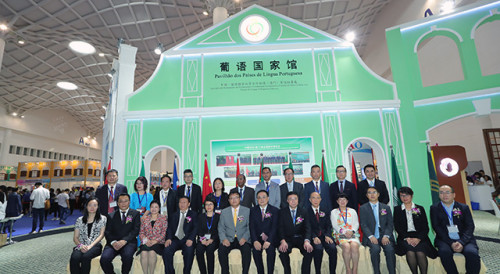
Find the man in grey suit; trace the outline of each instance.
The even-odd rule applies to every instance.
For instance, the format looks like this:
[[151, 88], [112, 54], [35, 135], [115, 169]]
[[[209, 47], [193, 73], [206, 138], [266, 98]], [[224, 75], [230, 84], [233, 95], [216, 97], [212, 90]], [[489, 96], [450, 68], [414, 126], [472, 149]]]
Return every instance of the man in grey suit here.
[[284, 169], [285, 183], [284, 183], [280, 186], [281, 198], [280, 196], [281, 201], [281, 205], [280, 208], [288, 207], [287, 198], [286, 199], [288, 192], [296, 192], [299, 196], [299, 207], [303, 207], [303, 184], [294, 181], [294, 173], [293, 169], [288, 167]]
[[243, 206], [250, 208], [254, 206], [255, 204], [255, 192], [253, 188], [245, 186], [246, 182], [246, 178], [244, 174], [239, 174], [236, 179], [237, 185], [238, 186], [230, 190], [230, 193], [237, 192], [240, 194], [240, 204]]
[[218, 231], [221, 242], [218, 251], [219, 260], [223, 274], [229, 274], [229, 263], [228, 255], [232, 249], [239, 249], [241, 253], [243, 271], [242, 274], [246, 274], [248, 273], [251, 261], [251, 246], [249, 242], [250, 238], [249, 222], [250, 220], [250, 209], [240, 205], [240, 194], [237, 192], [232, 192], [229, 196], [229, 202], [231, 206], [222, 210], [218, 226]]
[[375, 187], [370, 186], [367, 190], [367, 197], [369, 202], [362, 205], [359, 210], [360, 218], [360, 225], [364, 235], [363, 240], [363, 245], [369, 246], [372, 264], [375, 274], [380, 274], [380, 254], [381, 248], [384, 249], [389, 274], [395, 274], [395, 255], [393, 231], [394, 225], [390, 207], [387, 205], [379, 202], [378, 199], [380, 195]]
[[[270, 168], [265, 166], [262, 170], [262, 176], [264, 180], [259, 182], [255, 188], [255, 193], [257, 193], [261, 190], [266, 190], [269, 194], [269, 204], [277, 208], [280, 208], [281, 202], [281, 197], [280, 188], [278, 184], [271, 181], [271, 179], [272, 173]], [[257, 202], [257, 197], [254, 197], [255, 201], [255, 204], [259, 204]]]

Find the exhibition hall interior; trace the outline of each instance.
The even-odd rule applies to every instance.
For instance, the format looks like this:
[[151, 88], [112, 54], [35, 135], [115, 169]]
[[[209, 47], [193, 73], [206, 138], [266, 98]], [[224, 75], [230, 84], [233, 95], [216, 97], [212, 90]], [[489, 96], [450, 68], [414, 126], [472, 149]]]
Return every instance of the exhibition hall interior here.
[[[1, 0], [0, 5], [0, 273], [235, 273], [500, 273], [500, 55], [500, 0], [233, 0]], [[223, 230], [226, 218], [231, 228], [227, 247]], [[292, 242], [286, 240], [289, 214]], [[130, 230], [126, 241], [114, 234]], [[248, 232], [249, 239], [241, 239], [241, 230]], [[193, 238], [186, 240], [194, 222]], [[390, 229], [381, 233], [388, 218]], [[326, 233], [319, 227], [324, 217]], [[304, 232], [297, 232], [305, 218]], [[270, 238], [262, 228], [273, 230]], [[300, 238], [304, 244], [290, 244]]]

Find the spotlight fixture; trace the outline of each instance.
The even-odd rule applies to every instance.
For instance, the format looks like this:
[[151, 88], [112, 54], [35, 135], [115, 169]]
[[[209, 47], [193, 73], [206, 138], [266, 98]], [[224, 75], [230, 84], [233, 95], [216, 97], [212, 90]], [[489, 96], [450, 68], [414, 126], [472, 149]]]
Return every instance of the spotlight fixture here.
[[20, 45], [24, 45], [25, 44], [25, 40], [22, 38], [18, 38], [17, 43]]
[[107, 74], [109, 77], [113, 77], [113, 76], [116, 72], [116, 70], [115, 69], [111, 69], [109, 73]]
[[100, 116], [101, 121], [102, 120], [105, 120], [105, 117], [104, 116]]
[[12, 116], [16, 117], [19, 115], [17, 114], [19, 113], [15, 112], [10, 113], [12, 114]]
[[117, 47], [120, 48], [120, 46], [123, 42], [124, 44], [124, 39], [123, 38], [119, 38], [117, 41]]
[[23, 115], [21, 115], [20, 118], [23, 119], [26, 117]]
[[203, 10], [202, 14], [206, 16], [210, 15], [208, 14], [210, 13], [206, 10]]
[[107, 108], [107, 106], [106, 105], [102, 105], [102, 107], [105, 111]]
[[445, 0], [441, 6], [441, 14], [446, 14], [452, 12], [455, 7], [455, 1], [453, 0]]
[[83, 41], [73, 41], [69, 43], [69, 48], [75, 52], [86, 55], [95, 53], [95, 47], [88, 43]]
[[162, 55], [161, 54], [164, 50], [162, 43], [158, 43], [158, 46], [154, 49], [154, 53], [158, 55]]
[[7, 31], [8, 30], [8, 26], [5, 24], [0, 24], [0, 30], [3, 31]]
[[352, 42], [356, 39], [356, 35], [353, 31], [349, 31], [345, 36], [345, 39], [350, 42]]
[[60, 89], [61, 88], [67, 90], [76, 90], [78, 88], [74, 83], [62, 81], [60, 82], [58, 82], [57, 85]]
[[105, 54], [101, 52], [102, 53], [97, 54], [101, 57], [104, 57], [105, 55]]

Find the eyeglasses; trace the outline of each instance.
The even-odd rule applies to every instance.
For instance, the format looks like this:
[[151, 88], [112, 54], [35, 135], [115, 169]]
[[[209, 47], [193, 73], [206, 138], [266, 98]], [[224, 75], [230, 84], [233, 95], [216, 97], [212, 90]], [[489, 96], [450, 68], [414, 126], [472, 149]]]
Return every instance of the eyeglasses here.
[[366, 193], [371, 194], [376, 194], [379, 192], [375, 191], [369, 191]]
[[442, 195], [448, 195], [452, 193], [451, 191], [439, 191], [439, 194]]

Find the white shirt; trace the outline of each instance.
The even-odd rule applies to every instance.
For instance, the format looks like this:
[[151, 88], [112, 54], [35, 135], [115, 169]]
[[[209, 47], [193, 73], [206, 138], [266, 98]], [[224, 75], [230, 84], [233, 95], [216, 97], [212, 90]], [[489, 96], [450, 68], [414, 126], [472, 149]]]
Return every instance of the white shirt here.
[[38, 208], [36, 209], [45, 208], [45, 201], [50, 198], [50, 195], [49, 190], [48, 190], [42, 187], [44, 186], [40, 186], [34, 190], [33, 191], [30, 196], [30, 200], [34, 201], [33, 202], [33, 208]]
[[293, 181], [291, 182], [286, 182], [289, 193], [290, 192], [294, 191], [293, 190]]
[[370, 187], [371, 185], [371, 187], [375, 186], [375, 179], [371, 180], [367, 179], [367, 181]]
[[66, 201], [69, 200], [69, 195], [64, 192], [63, 192], [58, 195], [57, 196], [57, 201], [58, 205], [62, 207], [67, 208], [68, 206]]
[[409, 232], [416, 231], [413, 220], [413, 218], [412, 214], [411, 209], [415, 208], [415, 204], [413, 202], [411, 207], [412, 208], [408, 211], [403, 203], [401, 206], [401, 208], [403, 211], [404, 209], [406, 213], [407, 225], [407, 231]]
[[313, 182], [315, 190], [316, 191], [320, 194], [321, 194], [321, 186], [320, 181], [314, 181], [313, 179]]
[[190, 192], [189, 194], [191, 195], [188, 195], [191, 196], [193, 190], [192, 183], [188, 185], [187, 186], [187, 183], [184, 191], [184, 195], [187, 196], [188, 196], [187, 193], [188, 193], [188, 186], [189, 188], [189, 192]]
[[168, 196], [169, 189], [166, 190], [166, 191], [162, 189], [160, 192], [160, 201], [161, 207], [160, 209], [162, 214], [166, 214], [167, 210], [167, 207], [166, 200], [165, 200]]
[[237, 214], [236, 215], [237, 218], [238, 216], [240, 207], [239, 205], [236, 209], [236, 212], [235, 211], [235, 208], [231, 207], [232, 215], [234, 220], [235, 215], [234, 217], [235, 213]]
[[313, 206], [311, 206], [311, 207], [315, 215], [316, 213], [316, 209], [318, 212], [318, 214], [320, 210], [319, 206], [318, 208], [316, 208]]

